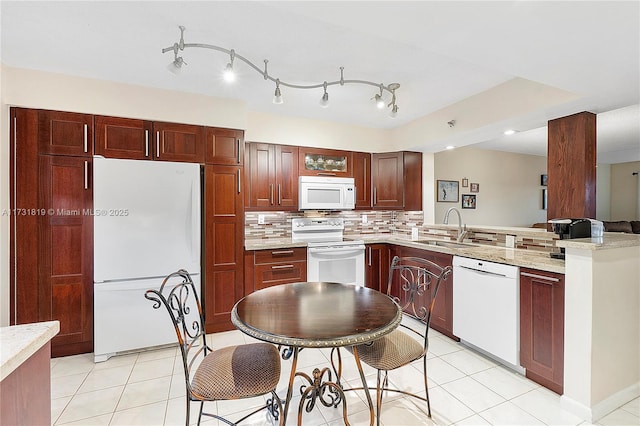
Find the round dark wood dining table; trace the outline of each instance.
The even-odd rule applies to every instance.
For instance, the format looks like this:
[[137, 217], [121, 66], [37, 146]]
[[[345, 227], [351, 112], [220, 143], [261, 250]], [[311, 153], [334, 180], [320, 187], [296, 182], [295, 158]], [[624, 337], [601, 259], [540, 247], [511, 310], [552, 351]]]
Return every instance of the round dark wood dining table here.
[[[262, 289], [248, 295], [236, 303], [231, 314], [233, 324], [244, 333], [257, 339], [283, 346], [289, 347], [293, 354], [291, 375], [285, 403], [285, 419], [292, 393], [294, 375], [310, 376], [296, 371], [297, 355], [302, 348], [335, 348], [358, 345], [373, 341], [393, 331], [402, 321], [402, 312], [398, 304], [385, 294], [362, 286], [324, 282], [300, 282], [275, 286]], [[356, 348], [353, 352], [369, 405], [372, 425], [374, 419], [373, 406]], [[343, 393], [337, 376], [337, 384], [329, 383], [338, 393]], [[346, 402], [344, 408], [344, 420], [347, 425]], [[301, 402], [298, 417], [298, 424], [301, 424]]]

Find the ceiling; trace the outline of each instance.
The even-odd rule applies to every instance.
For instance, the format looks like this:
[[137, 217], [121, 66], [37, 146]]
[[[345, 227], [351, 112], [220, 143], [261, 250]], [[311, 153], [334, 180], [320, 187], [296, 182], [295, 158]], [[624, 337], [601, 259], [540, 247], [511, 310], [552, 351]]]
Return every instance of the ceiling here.
[[[479, 147], [546, 155], [546, 121], [582, 111], [598, 113], [598, 154], [600, 162], [640, 161], [640, 3], [636, 1], [467, 1], [321, 1], [230, 1], [141, 1], [111, 2], [101, 1], [4, 1], [0, 3], [1, 33], [1, 59], [4, 66], [31, 69], [242, 100], [250, 110], [348, 123], [371, 128], [392, 129], [447, 111], [451, 119], [464, 123], [465, 115], [491, 110], [500, 111], [500, 98], [469, 112], [469, 100], [519, 77], [573, 95], [569, 102], [538, 102], [535, 109], [516, 114], [493, 116], [492, 121], [467, 128], [455, 139], [458, 146], [475, 144]], [[346, 79], [362, 79], [387, 84], [397, 82], [398, 116], [394, 119], [374, 107], [371, 99], [378, 91], [375, 87], [360, 85], [329, 86], [330, 107], [319, 107], [322, 89], [306, 90], [282, 89], [285, 104], [272, 104], [274, 84], [237, 60], [238, 81], [232, 85], [222, 82], [221, 71], [229, 60], [228, 55], [208, 49], [187, 49], [181, 54], [187, 64], [179, 76], [166, 71], [174, 55], [160, 52], [179, 40], [179, 25], [186, 26], [185, 43], [208, 43], [232, 50], [262, 67], [264, 58], [269, 60], [269, 75], [297, 84], [315, 84], [339, 79], [342, 65]], [[513, 128], [519, 132], [508, 138], [501, 135], [501, 129]]]

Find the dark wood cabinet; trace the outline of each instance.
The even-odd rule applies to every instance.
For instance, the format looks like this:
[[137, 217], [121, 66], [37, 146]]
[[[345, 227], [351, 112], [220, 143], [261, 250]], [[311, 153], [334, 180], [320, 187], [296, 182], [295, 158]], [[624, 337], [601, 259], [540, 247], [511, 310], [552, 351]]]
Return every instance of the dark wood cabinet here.
[[250, 142], [246, 150], [247, 179], [249, 187], [245, 199], [245, 205], [247, 209], [260, 210], [281, 210], [298, 211], [298, 147], [263, 143]]
[[205, 130], [205, 162], [212, 164], [237, 166], [244, 164], [244, 132], [241, 130], [207, 127]]
[[38, 243], [38, 308], [40, 321], [60, 320], [60, 332], [52, 340], [52, 356], [60, 356], [93, 351], [93, 217], [90, 213], [93, 203], [92, 183], [90, 178], [91, 168], [91, 158], [44, 155], [39, 155], [39, 206], [46, 214], [39, 216]]
[[355, 209], [371, 209], [371, 194], [372, 190], [371, 179], [371, 160], [372, 156], [370, 153], [358, 152], [353, 152], [353, 174], [356, 190]]
[[231, 322], [230, 313], [235, 303], [243, 297], [244, 225], [243, 189], [241, 182], [242, 168], [231, 166], [205, 165], [204, 196], [204, 245], [203, 268], [204, 272], [203, 295], [206, 327], [208, 332], [226, 331], [234, 328]]
[[153, 143], [154, 147], [154, 159], [166, 161], [204, 163], [205, 156], [204, 151], [205, 128], [201, 126], [173, 123], [153, 122], [154, 139]]
[[524, 268], [520, 268], [520, 363], [526, 370], [526, 376], [559, 394], [563, 394], [564, 350], [564, 275]]
[[248, 251], [246, 252], [245, 265], [246, 270], [245, 277], [245, 295], [267, 287], [289, 283], [299, 282], [303, 282], [307, 280], [307, 252], [306, 248], [281, 248], [283, 249]]
[[[93, 117], [80, 114], [17, 108], [11, 108], [11, 203], [12, 213], [10, 231], [10, 281], [10, 324], [15, 325], [41, 321], [60, 320], [60, 333], [52, 339], [51, 352], [54, 357], [91, 352], [93, 348], [93, 217], [90, 213], [93, 205], [92, 158]], [[85, 128], [88, 139], [86, 153], [84, 145]]]
[[[430, 326], [433, 329], [455, 340], [459, 340], [453, 333], [453, 273], [446, 280], [441, 283], [435, 301]], [[406, 257], [408, 256], [424, 258], [433, 262], [441, 266], [452, 266], [453, 255], [433, 251], [407, 247], [395, 246], [392, 250], [390, 257], [390, 262], [395, 255]]]
[[390, 261], [389, 255], [390, 251], [388, 244], [367, 244], [365, 251], [365, 286], [382, 292], [386, 292], [388, 280], [388, 276]]
[[351, 151], [347, 151], [307, 147], [299, 147], [299, 160], [298, 167], [299, 175], [314, 176], [351, 177], [353, 177], [353, 165], [352, 160], [353, 154]]
[[372, 205], [374, 209], [389, 209], [422, 210], [422, 154], [413, 152], [392, 152], [388, 153], [373, 153], [371, 166], [373, 193]]
[[39, 153], [44, 154], [89, 157], [93, 155], [93, 115], [66, 112], [43, 110], [38, 110], [38, 126], [37, 137], [39, 149]]
[[153, 123], [149, 121], [134, 119], [116, 117], [100, 116], [95, 116], [95, 154], [110, 158], [146, 160], [152, 159], [153, 153], [152, 141], [151, 140], [153, 132]]

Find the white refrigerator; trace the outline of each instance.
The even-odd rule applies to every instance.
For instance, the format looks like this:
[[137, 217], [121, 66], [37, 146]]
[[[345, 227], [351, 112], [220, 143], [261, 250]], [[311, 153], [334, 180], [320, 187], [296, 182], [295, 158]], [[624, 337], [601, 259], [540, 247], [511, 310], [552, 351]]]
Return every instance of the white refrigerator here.
[[198, 292], [200, 292], [201, 226], [201, 173], [199, 164], [116, 159], [107, 159], [96, 155], [93, 161], [94, 212], [94, 362], [104, 361], [116, 353], [175, 343], [176, 339], [174, 328], [164, 307], [153, 309], [153, 303], [144, 296], [147, 289], [159, 289], [164, 277], [179, 269], [185, 269], [190, 273]]

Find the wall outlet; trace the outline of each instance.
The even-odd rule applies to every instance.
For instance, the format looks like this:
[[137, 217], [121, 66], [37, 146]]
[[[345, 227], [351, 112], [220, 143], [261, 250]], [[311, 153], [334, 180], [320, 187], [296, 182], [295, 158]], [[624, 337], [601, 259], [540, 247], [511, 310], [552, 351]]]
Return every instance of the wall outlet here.
[[263, 214], [259, 214], [258, 217], [258, 224], [265, 224], [265, 215]]
[[505, 244], [507, 248], [514, 248], [515, 246], [515, 236], [513, 235], [506, 235], [506, 240]]
[[415, 241], [416, 240], [418, 240], [419, 236], [419, 232], [418, 228], [414, 227], [411, 230], [411, 239]]
[[362, 216], [362, 224], [366, 224], [368, 223], [367, 216], [368, 215], [364, 214]]

